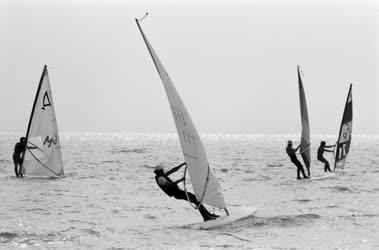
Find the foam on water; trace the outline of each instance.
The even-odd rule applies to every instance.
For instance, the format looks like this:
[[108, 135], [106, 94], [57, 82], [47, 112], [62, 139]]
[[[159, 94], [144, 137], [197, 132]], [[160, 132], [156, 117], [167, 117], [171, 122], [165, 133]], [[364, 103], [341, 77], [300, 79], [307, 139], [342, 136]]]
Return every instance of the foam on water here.
[[[299, 135], [204, 135], [204, 142], [210, 162], [223, 189], [228, 206], [257, 206], [259, 209], [255, 216], [215, 230], [198, 231], [189, 229], [182, 226], [201, 221], [200, 215], [185, 202], [168, 197], [156, 186], [152, 169], [158, 164], [168, 167], [181, 163], [183, 159], [176, 134], [64, 133], [61, 136], [66, 177], [62, 179], [13, 178], [13, 165], [11, 156], [14, 143], [20, 135], [12, 133], [0, 133], [0, 248], [50, 247], [55, 248], [93, 248], [116, 249], [141, 248], [156, 249], [179, 248], [290, 248], [332, 248], [371, 249], [379, 247], [379, 186], [378, 182], [379, 136], [354, 136], [351, 152], [348, 158], [345, 170], [337, 172], [337, 178], [313, 182], [295, 181], [296, 169], [289, 161], [284, 149], [288, 139], [296, 139]], [[334, 136], [314, 136], [312, 140], [312, 174], [322, 175], [323, 166], [314, 158], [319, 140], [336, 141]], [[181, 178], [179, 173], [173, 178]], [[332, 162], [331, 155], [327, 158]]]

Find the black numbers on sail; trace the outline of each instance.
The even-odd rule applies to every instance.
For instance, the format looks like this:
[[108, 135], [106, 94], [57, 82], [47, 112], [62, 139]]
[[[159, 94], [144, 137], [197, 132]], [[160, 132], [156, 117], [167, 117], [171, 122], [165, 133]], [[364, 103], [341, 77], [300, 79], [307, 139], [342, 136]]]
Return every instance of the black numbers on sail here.
[[189, 132], [183, 130], [182, 133], [184, 141], [188, 144], [195, 144], [196, 140], [195, 136], [194, 136]]
[[182, 126], [186, 126], [186, 122], [185, 115], [173, 109], [172, 111], [173, 113], [174, 119]]
[[339, 153], [338, 158], [340, 159], [344, 157], [346, 153], [346, 144], [342, 144], [338, 147], [338, 151]]

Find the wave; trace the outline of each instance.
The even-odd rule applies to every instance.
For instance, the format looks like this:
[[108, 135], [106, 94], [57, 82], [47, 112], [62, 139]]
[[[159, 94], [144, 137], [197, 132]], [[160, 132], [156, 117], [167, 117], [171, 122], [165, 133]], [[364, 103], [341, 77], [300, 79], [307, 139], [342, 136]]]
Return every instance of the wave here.
[[145, 153], [147, 149], [145, 148], [138, 148], [134, 149], [126, 149], [114, 150], [108, 152], [115, 154], [124, 153], [132, 153], [141, 154]]
[[243, 178], [243, 180], [248, 182], [255, 181], [267, 181], [272, 179], [268, 176], [260, 175], [259, 176], [253, 177], [247, 177]]
[[285, 165], [283, 164], [267, 164], [266, 167], [277, 168], [282, 167]]
[[19, 236], [17, 233], [7, 232], [0, 232], [0, 243], [8, 243], [12, 241]]
[[296, 200], [292, 200], [300, 203], [306, 203], [312, 201], [309, 199], [294, 199]]
[[302, 214], [298, 215], [282, 215], [270, 217], [255, 217], [251, 219], [250, 226], [253, 227], [288, 227], [297, 226], [313, 222], [315, 219], [319, 219], [321, 216], [317, 214]]

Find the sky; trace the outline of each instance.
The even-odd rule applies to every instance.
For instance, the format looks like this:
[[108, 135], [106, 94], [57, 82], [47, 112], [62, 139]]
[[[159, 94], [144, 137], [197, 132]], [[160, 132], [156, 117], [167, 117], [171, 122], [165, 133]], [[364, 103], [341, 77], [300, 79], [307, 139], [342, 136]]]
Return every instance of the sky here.
[[379, 5], [375, 0], [345, 1], [307, 0], [303, 1], [255, 0], [186, 0], [180, 1], [166, 0], [118, 1], [0, 0], [0, 131], [26, 132], [28, 122], [40, 76], [44, 65], [48, 67], [59, 130], [63, 132], [135, 132], [147, 133], [176, 132], [163, 86], [134, 20], [149, 12], [148, 17], [141, 22], [142, 28], [160, 58], [182, 98], [199, 132], [207, 133], [293, 134], [300, 133], [301, 125], [296, 66], [301, 65], [310, 121], [311, 134], [338, 134], [349, 85], [353, 82], [353, 134], [379, 134], [379, 53], [378, 49], [379, 17]]

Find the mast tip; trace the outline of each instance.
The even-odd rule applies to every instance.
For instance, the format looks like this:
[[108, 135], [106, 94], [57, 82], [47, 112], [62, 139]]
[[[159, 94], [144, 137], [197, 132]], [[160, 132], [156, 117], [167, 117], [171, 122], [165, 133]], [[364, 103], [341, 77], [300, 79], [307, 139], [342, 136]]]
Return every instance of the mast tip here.
[[146, 12], [144, 16], [142, 18], [138, 19], [136, 18], [135, 20], [138, 22], [143, 20], [148, 16], [148, 12]]

